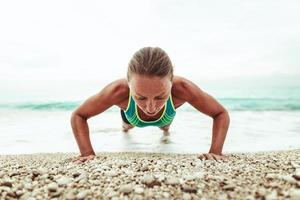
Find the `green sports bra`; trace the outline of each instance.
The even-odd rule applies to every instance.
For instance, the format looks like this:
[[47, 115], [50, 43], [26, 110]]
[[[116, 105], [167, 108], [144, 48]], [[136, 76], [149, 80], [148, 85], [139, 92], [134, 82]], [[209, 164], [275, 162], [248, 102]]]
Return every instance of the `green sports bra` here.
[[163, 113], [162, 113], [161, 117], [156, 120], [152, 121], [145, 121], [140, 118], [138, 114], [137, 107], [137, 106], [130, 92], [129, 93], [129, 98], [127, 108], [124, 112], [125, 115], [127, 119], [130, 123], [132, 125], [138, 127], [155, 126], [162, 127], [171, 123], [173, 120], [175, 116], [176, 112], [172, 99], [172, 95], [170, 95], [165, 104]]

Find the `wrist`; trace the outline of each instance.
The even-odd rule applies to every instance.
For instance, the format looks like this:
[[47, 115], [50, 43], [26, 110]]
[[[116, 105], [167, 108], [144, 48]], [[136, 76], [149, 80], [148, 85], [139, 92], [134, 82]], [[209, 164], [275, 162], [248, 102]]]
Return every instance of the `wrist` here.
[[95, 155], [95, 152], [94, 151], [91, 151], [87, 152], [82, 152], [81, 155], [83, 157], [93, 155]]
[[212, 153], [218, 155], [222, 155], [222, 150], [212, 149], [211, 150], [210, 148], [209, 153]]

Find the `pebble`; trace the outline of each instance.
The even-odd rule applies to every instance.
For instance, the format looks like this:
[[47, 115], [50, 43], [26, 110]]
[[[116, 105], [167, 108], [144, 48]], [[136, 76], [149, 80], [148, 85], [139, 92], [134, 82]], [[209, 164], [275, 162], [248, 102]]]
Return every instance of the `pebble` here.
[[277, 194], [274, 190], [273, 192], [265, 196], [265, 200], [277, 200], [278, 196], [277, 198]]
[[105, 175], [110, 177], [114, 177], [118, 175], [118, 172], [114, 170], [113, 170], [106, 172]]
[[235, 187], [236, 186], [232, 184], [228, 184], [228, 185], [223, 186], [223, 189], [229, 191], [234, 191]]
[[76, 172], [72, 173], [73, 178], [79, 177], [81, 174], [80, 172]]
[[77, 199], [81, 200], [85, 198], [87, 198], [85, 197], [89, 194], [89, 190], [83, 190], [85, 191], [80, 191], [76, 196]]
[[270, 173], [266, 175], [266, 178], [269, 179], [275, 179], [279, 176], [276, 174]]
[[4, 181], [0, 183], [0, 186], [12, 187], [13, 186], [12, 181], [8, 180], [4, 180]]
[[121, 193], [128, 194], [132, 192], [133, 188], [131, 184], [129, 184], [121, 186], [119, 190]]
[[24, 188], [31, 191], [32, 189], [33, 191], [33, 185], [30, 183], [24, 183]]
[[196, 186], [186, 185], [188, 184], [183, 184], [182, 187], [181, 187], [184, 192], [195, 193], [197, 192], [197, 187]]
[[289, 192], [289, 194], [291, 198], [291, 200], [300, 200], [300, 189], [291, 189]]
[[280, 179], [284, 180], [292, 184], [298, 183], [297, 182], [293, 177], [292, 175], [283, 175], [279, 177], [281, 178]]
[[298, 175], [294, 175], [292, 176], [295, 180], [300, 181], [300, 176]]
[[184, 193], [182, 198], [184, 199], [182, 200], [191, 200], [192, 198], [190, 194], [188, 193]]
[[75, 191], [71, 190], [72, 191], [68, 191], [65, 197], [66, 200], [75, 200], [76, 198]]
[[245, 197], [245, 200], [255, 200], [255, 197], [253, 196], [249, 195]]
[[[272, 160], [274, 154], [245, 154], [231, 157], [231, 161], [222, 163], [206, 162], [199, 161], [190, 156], [183, 155], [161, 156], [161, 154], [149, 155], [141, 157], [126, 153], [110, 154], [109, 159], [93, 162], [85, 163], [78, 165], [66, 163], [60, 163], [59, 159], [65, 154], [50, 154], [46, 156], [40, 156], [36, 155], [28, 156], [9, 157], [0, 155], [0, 199], [40, 200], [47, 198], [72, 200], [87, 199], [120, 199], [124, 200], [135, 199], [181, 199], [185, 200], [196, 199], [206, 200], [218, 198], [223, 199], [240, 199], [253, 200], [257, 198], [266, 200], [281, 199], [300, 199], [299, 162], [300, 149], [291, 153], [276, 153], [276, 162]], [[270, 162], [276, 165], [276, 171], [270, 169]], [[295, 170], [290, 163], [290, 159], [295, 160]], [[18, 164], [22, 165], [22, 168], [17, 168]], [[116, 168], [118, 161], [120, 169]], [[45, 194], [45, 190], [50, 192]], [[9, 175], [13, 175], [10, 179]]]
[[149, 167], [147, 165], [143, 165], [145, 166], [142, 166], [141, 171], [144, 172], [149, 170]]
[[24, 191], [20, 190], [16, 190], [16, 192], [15, 192], [18, 197], [24, 194]]
[[36, 170], [38, 171], [40, 175], [43, 175], [48, 173], [48, 169], [44, 167], [40, 167]]
[[112, 191], [110, 191], [106, 196], [109, 198], [111, 198], [118, 195], [118, 192]]
[[159, 186], [162, 184], [157, 180], [155, 179], [153, 175], [145, 174], [142, 178], [141, 182], [147, 186], [150, 187], [156, 186], [155, 185]]
[[[0, 186], [0, 191], [3, 191], [7, 192], [11, 190], [10, 187], [4, 186]], [[1, 193], [0, 192], [0, 194], [1, 194]]]
[[54, 192], [57, 191], [58, 187], [57, 183], [53, 182], [49, 184], [48, 187], [47, 187], [50, 192]]
[[170, 196], [171, 195], [167, 192], [163, 192], [162, 196], [166, 198], [169, 198]]
[[300, 164], [299, 164], [294, 161], [292, 161], [290, 162], [292, 166], [296, 169], [296, 168], [300, 168]]
[[168, 177], [166, 180], [166, 184], [172, 185], [172, 186], [176, 185], [180, 183], [179, 179], [174, 177]]
[[140, 194], [144, 193], [144, 189], [141, 187], [136, 187], [135, 189], [134, 187], [134, 192], [138, 194]]
[[63, 186], [67, 185], [73, 181], [69, 178], [64, 176], [60, 178], [55, 181], [57, 182], [59, 186]]
[[[53, 197], [59, 197], [61, 195], [62, 191], [62, 189], [58, 189], [57, 191], [51, 193], [50, 196]], [[34, 196], [36, 196], [35, 194]]]
[[295, 175], [300, 176], [300, 168], [297, 168], [295, 171]]
[[257, 193], [261, 196], [265, 196], [266, 194], [266, 189], [262, 187], [260, 187], [259, 189], [258, 187]]
[[5, 175], [5, 173], [1, 171], [0, 172], [0, 178], [3, 178]]
[[15, 170], [14, 170], [10, 172], [9, 175], [11, 177], [18, 175], [19, 175], [19, 172]]

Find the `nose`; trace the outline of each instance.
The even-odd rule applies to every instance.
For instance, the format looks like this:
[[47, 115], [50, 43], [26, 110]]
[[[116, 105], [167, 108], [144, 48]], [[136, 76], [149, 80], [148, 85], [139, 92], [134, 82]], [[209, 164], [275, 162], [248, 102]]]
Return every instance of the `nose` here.
[[149, 113], [154, 113], [156, 110], [155, 106], [153, 101], [148, 101], [146, 105], [146, 111]]

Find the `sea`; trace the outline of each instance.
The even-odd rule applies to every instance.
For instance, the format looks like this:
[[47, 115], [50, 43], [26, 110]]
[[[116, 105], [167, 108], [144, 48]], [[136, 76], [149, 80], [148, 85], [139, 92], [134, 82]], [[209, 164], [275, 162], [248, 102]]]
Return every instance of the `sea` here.
[[[255, 81], [249, 86], [235, 83], [224, 85], [220, 83], [205, 87], [205, 91], [211, 95], [229, 111], [230, 119], [230, 125], [223, 148], [223, 153], [272, 151], [300, 149], [300, 84], [259, 84], [255, 86]], [[162, 131], [156, 127], [135, 128], [126, 133], [122, 133], [120, 111], [119, 107], [112, 107], [100, 114], [88, 119], [90, 139], [95, 152], [150, 152], [173, 153], [207, 153], [211, 144], [213, 119], [200, 112], [187, 103], [177, 109], [175, 118], [170, 128], [170, 134], [166, 143], [161, 140], [163, 135]], [[70, 120], [72, 112], [88, 97], [76, 100], [69, 100], [55, 99], [39, 101], [29, 98], [25, 98], [21, 95], [17, 101], [0, 102], [0, 154], [21, 154], [67, 152], [80, 152], [72, 131]]]

